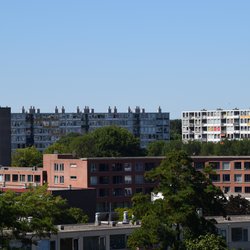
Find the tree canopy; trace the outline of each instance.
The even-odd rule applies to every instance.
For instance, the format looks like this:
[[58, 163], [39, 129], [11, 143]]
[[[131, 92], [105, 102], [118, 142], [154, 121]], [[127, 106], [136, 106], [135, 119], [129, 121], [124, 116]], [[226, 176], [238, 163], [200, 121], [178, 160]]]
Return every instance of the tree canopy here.
[[222, 156], [226, 156], [230, 155], [231, 156], [250, 155], [250, 140], [232, 140], [234, 141], [224, 140], [218, 143], [208, 142], [190, 141], [185, 143], [180, 140], [172, 140], [168, 142], [164, 141], [156, 141], [149, 144], [147, 148], [147, 154], [151, 156], [164, 156], [172, 151], [181, 150], [185, 151], [188, 155], [193, 156], [193, 155], [202, 156], [208, 156], [213, 155]]
[[[57, 227], [54, 225], [62, 222], [65, 224], [70, 223], [79, 223], [86, 222], [87, 218], [80, 208], [70, 208], [67, 206], [67, 202], [58, 196], [54, 196], [49, 192], [47, 190], [47, 185], [43, 186], [29, 189], [28, 191], [21, 194], [17, 194], [11, 191], [8, 191], [0, 195], [0, 242], [2, 246], [11, 239], [16, 239], [20, 240], [24, 243], [31, 243], [39, 238], [45, 237], [57, 232]], [[67, 220], [63, 219], [67, 218]], [[31, 233], [33, 234], [26, 234]]]
[[48, 148], [45, 152], [48, 153], [52, 153], [56, 150], [62, 153], [73, 153], [79, 157], [108, 157], [131, 156], [135, 156], [142, 155], [143, 151], [140, 147], [140, 143], [138, 138], [137, 138], [131, 133], [126, 129], [116, 126], [108, 126], [100, 128], [81, 136], [65, 137], [60, 140]]
[[204, 235], [208, 233], [216, 233], [215, 227], [213, 221], [208, 220], [202, 215], [213, 215], [219, 212], [223, 215], [223, 203], [225, 199], [220, 189], [215, 187], [209, 178], [197, 171], [192, 167], [191, 160], [184, 151], [178, 151], [167, 154], [166, 159], [161, 162], [160, 166], [148, 172], [147, 177], [151, 180], [156, 181], [158, 184], [154, 192], [162, 194], [164, 198], [151, 202], [148, 198], [141, 195], [133, 197], [133, 211], [136, 217], [142, 220], [142, 227], [133, 233], [128, 243], [132, 249], [137, 249], [134, 247], [140, 247], [160, 249], [167, 249], [168, 246], [171, 249], [184, 249], [184, 242], [180, 240], [183, 236], [186, 239], [195, 239], [200, 235]]
[[41, 167], [42, 165], [42, 153], [34, 147], [26, 147], [28, 148], [16, 149], [12, 156], [12, 166], [21, 167], [31, 167], [36, 166]]

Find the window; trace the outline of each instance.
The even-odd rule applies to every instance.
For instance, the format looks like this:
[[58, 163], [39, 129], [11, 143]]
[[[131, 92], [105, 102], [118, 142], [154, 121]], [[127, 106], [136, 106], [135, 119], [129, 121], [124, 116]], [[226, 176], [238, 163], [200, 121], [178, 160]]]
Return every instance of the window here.
[[212, 182], [220, 182], [220, 175], [218, 174], [211, 174], [209, 175]]
[[109, 189], [106, 189], [102, 188], [104, 189], [99, 189], [99, 197], [105, 197], [109, 196]]
[[10, 182], [10, 174], [5, 174], [5, 182]]
[[93, 185], [97, 185], [97, 176], [90, 176], [90, 184]]
[[64, 183], [64, 176], [60, 176], [60, 183]]
[[136, 188], [135, 192], [138, 193], [142, 193], [143, 191], [143, 189], [141, 188]]
[[250, 162], [244, 162], [244, 169], [246, 170], [250, 170]]
[[203, 169], [205, 165], [204, 162], [194, 162], [194, 168], [197, 170], [202, 170]]
[[12, 177], [12, 181], [14, 182], [18, 182], [18, 175], [17, 174], [13, 174]]
[[230, 162], [222, 162], [222, 169], [225, 170], [230, 170]]
[[242, 188], [243, 187], [238, 186], [234, 187], [235, 194], [236, 193], [241, 193], [242, 192]]
[[76, 168], [77, 166], [77, 164], [75, 163], [70, 163], [70, 167], [72, 168]]
[[237, 228], [232, 228], [231, 230], [232, 236], [232, 240], [233, 242], [244, 241], [248, 241], [248, 229], [240, 228], [241, 227]]
[[214, 169], [220, 169], [220, 162], [209, 162], [209, 165]]
[[112, 171], [123, 171], [123, 165], [120, 163], [116, 163], [112, 164]]
[[223, 190], [225, 194], [229, 192], [230, 191], [230, 187], [229, 186], [225, 186], [224, 185]]
[[123, 176], [113, 176], [112, 180], [113, 178], [113, 184], [122, 184], [123, 182]]
[[132, 168], [131, 163], [124, 163], [124, 171], [128, 172], [132, 170]]
[[117, 188], [113, 189], [113, 196], [123, 196], [124, 193], [122, 188]]
[[99, 179], [99, 184], [109, 184], [109, 176], [100, 176]]
[[0, 182], [3, 182], [3, 176], [4, 178], [3, 174], [0, 174]]
[[245, 193], [250, 193], [250, 186], [246, 186], [245, 189]]
[[19, 178], [20, 178], [20, 182], [25, 182], [25, 175], [20, 175]]
[[132, 178], [129, 174], [128, 176], [124, 176], [125, 184], [131, 184], [132, 182]]
[[70, 176], [70, 179], [73, 180], [77, 180], [77, 176]]
[[91, 163], [90, 166], [90, 172], [92, 172], [92, 173], [97, 171], [95, 163]]
[[223, 174], [223, 182], [230, 182], [230, 174]]
[[244, 181], [246, 182], [250, 182], [250, 174], [245, 174], [244, 177]]
[[100, 163], [99, 166], [99, 171], [102, 172], [109, 171], [109, 165], [106, 163]]
[[61, 164], [55, 163], [54, 166], [54, 171], [57, 171], [55, 172], [60, 171], [64, 171], [64, 163], [59, 163]]
[[124, 195], [127, 196], [131, 196], [132, 194], [132, 188], [125, 188], [124, 191]]
[[145, 169], [144, 167], [145, 171], [149, 171], [153, 169], [155, 165], [154, 163], [145, 163]]
[[135, 171], [137, 172], [144, 171], [143, 163], [139, 163], [141, 162], [135, 164]]
[[54, 176], [54, 184], [58, 184], [59, 182], [59, 177], [58, 176]]
[[241, 170], [242, 166], [241, 168], [241, 162], [234, 162], [234, 169], [237, 170]]
[[126, 247], [126, 235], [122, 234], [120, 235], [110, 235], [110, 249], [125, 249]]
[[135, 183], [138, 184], [143, 184], [144, 182], [144, 176], [142, 175], [136, 175], [135, 178]]
[[28, 175], [27, 178], [27, 182], [33, 182], [33, 175]]
[[34, 178], [35, 182], [39, 183], [41, 180], [41, 179], [40, 175], [35, 175]]
[[242, 182], [242, 175], [240, 174], [235, 174], [234, 177], [234, 181], [237, 182]]

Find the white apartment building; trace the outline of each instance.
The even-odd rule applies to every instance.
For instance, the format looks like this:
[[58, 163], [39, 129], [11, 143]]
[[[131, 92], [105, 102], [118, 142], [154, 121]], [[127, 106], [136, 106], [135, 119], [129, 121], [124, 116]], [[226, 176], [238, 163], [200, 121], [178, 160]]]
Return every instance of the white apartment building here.
[[182, 112], [182, 140], [185, 142], [192, 140], [195, 140], [205, 142], [218, 142], [224, 139], [233, 140], [250, 139], [250, 109], [239, 109], [235, 108], [230, 110], [219, 109], [213, 110], [205, 110], [205, 109], [198, 111], [186, 111]]

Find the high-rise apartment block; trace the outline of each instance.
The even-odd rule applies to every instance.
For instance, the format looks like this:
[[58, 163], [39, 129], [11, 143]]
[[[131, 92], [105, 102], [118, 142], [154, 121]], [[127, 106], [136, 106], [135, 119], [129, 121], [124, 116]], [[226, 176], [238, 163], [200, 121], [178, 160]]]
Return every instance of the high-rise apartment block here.
[[4, 108], [0, 107], [0, 165], [10, 165], [11, 157], [11, 125], [10, 127], [11, 121], [11, 109], [8, 107]]
[[160, 140], [168, 141], [170, 138], [170, 133], [169, 129], [170, 121], [168, 112], [162, 112], [160, 107], [157, 112], [145, 112], [145, 109], [140, 109], [138, 106], [133, 112], [129, 107], [127, 112], [118, 112], [116, 106], [112, 111], [109, 107], [107, 113], [97, 113], [92, 109], [85, 107], [82, 112], [78, 107], [76, 112], [66, 113], [63, 106], [60, 112], [56, 106], [54, 113], [41, 113], [39, 109], [32, 107], [27, 111], [23, 108], [21, 113], [11, 113], [12, 146], [12, 150], [29, 146], [34, 146], [41, 151], [43, 150], [56, 141], [62, 136], [72, 132], [83, 134], [90, 132], [98, 128], [106, 126], [115, 125], [128, 129], [133, 134], [140, 139], [140, 144], [144, 149], [151, 141]]
[[218, 142], [224, 139], [233, 140], [250, 139], [250, 109], [245, 110], [234, 108], [236, 109], [226, 110], [221, 109], [213, 110], [205, 110], [205, 109], [198, 111], [186, 111], [182, 112], [182, 140], [185, 141], [196, 140], [204, 142]]

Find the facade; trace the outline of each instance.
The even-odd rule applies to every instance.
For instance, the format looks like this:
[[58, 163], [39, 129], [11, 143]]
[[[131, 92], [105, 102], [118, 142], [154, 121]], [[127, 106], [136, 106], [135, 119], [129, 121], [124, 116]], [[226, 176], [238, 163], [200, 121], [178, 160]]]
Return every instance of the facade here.
[[45, 154], [43, 162], [44, 164], [44, 169], [47, 173], [48, 183], [50, 188], [96, 188], [96, 195], [97, 211], [108, 211], [117, 207], [131, 207], [131, 198], [133, 194], [141, 192], [150, 194], [155, 186], [156, 184], [145, 179], [144, 173], [159, 165], [163, 157], [131, 157], [87, 158], [75, 158], [71, 155]]
[[218, 230], [218, 233], [225, 238], [228, 248], [233, 250], [234, 249], [250, 250], [250, 216], [248, 215], [240, 215], [240, 216], [220, 217], [211, 217], [211, 219], [215, 219], [217, 222], [216, 226]]
[[250, 199], [250, 156], [193, 156], [192, 158], [194, 166], [196, 170], [202, 171], [206, 165], [211, 165], [214, 171], [214, 174], [210, 175], [210, 177], [214, 185], [219, 187], [224, 192], [226, 196], [233, 195], [237, 195], [239, 194], [246, 198]]
[[0, 165], [2, 165], [9, 166], [11, 162], [11, 109], [7, 107], [5, 108], [0, 107]]
[[46, 171], [43, 170], [43, 168], [32, 167], [11, 167], [1, 166], [0, 169], [0, 183], [1, 191], [4, 191], [9, 189], [20, 192], [24, 191], [30, 186], [40, 186], [44, 184], [42, 183], [47, 183], [47, 175]]
[[169, 128], [170, 122], [169, 113], [161, 111], [160, 107], [157, 112], [145, 112], [145, 110], [138, 107], [137, 106], [134, 112], [129, 108], [127, 112], [118, 112], [116, 106], [112, 112], [110, 106], [107, 113], [98, 113], [86, 106], [82, 112], [78, 107], [76, 112], [66, 113], [63, 106], [60, 113], [56, 106], [54, 113], [41, 113], [39, 109], [31, 107], [27, 113], [24, 108], [23, 108], [21, 113], [11, 113], [11, 144], [12, 150], [29, 146], [34, 146], [41, 151], [42, 151], [57, 140], [62, 136], [72, 132], [83, 134], [93, 131], [94, 129], [106, 126], [115, 125], [128, 129], [133, 134], [140, 139], [140, 145], [144, 148], [151, 142], [157, 140], [163, 140], [168, 141], [170, 138], [170, 133]]
[[220, 109], [214, 110], [205, 110], [205, 109], [198, 111], [186, 111], [182, 112], [182, 140], [185, 141], [196, 140], [204, 142], [218, 142], [224, 139], [233, 140], [250, 139], [250, 109], [244, 109], [244, 110], [235, 108], [237, 109], [227, 110]]

